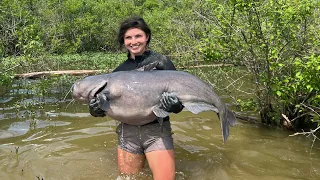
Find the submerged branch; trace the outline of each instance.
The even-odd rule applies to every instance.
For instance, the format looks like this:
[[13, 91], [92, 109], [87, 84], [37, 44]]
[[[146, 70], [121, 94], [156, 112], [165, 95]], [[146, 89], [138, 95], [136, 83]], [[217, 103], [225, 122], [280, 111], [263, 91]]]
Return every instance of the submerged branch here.
[[317, 139], [320, 140], [315, 134], [320, 128], [320, 127], [319, 125], [316, 129], [308, 131], [309, 132], [297, 132], [291, 135], [288, 136], [292, 136], [303, 135], [308, 136], [312, 135], [313, 137], [311, 148], [310, 152], [310, 154], [312, 149], [313, 149], [314, 144]]
[[247, 116], [240, 115], [239, 113], [234, 112], [234, 113], [236, 117], [237, 118], [242, 120], [245, 121], [252, 123], [259, 123], [259, 119]]
[[305, 131], [301, 132], [297, 132], [291, 135], [288, 136], [304, 135], [308, 135], [306, 136], [312, 135], [317, 139], [319, 139], [320, 140], [317, 136], [316, 138], [316, 135], [313, 134], [318, 131], [320, 128], [320, 127], [319, 125], [316, 129], [308, 131], [309, 132], [303, 132]]
[[[311, 151], [313, 148], [314, 144], [317, 139], [320, 140], [315, 133], [320, 129], [320, 128], [319, 124], [318, 127], [314, 129], [309, 130], [311, 131], [304, 132], [306, 131], [298, 132], [297, 132], [293, 134], [292, 134], [288, 136], [292, 136], [303, 135], [308, 136], [312, 135], [313, 137], [310, 153], [311, 153]], [[292, 123], [296, 118], [290, 121], [286, 115], [282, 114], [282, 115], [284, 118], [286, 123], [287, 123], [292, 127], [291, 121]], [[303, 105], [308, 108], [309, 108], [309, 107], [303, 104], [301, 105]], [[306, 114], [302, 114], [305, 115], [309, 113], [304, 113]], [[314, 111], [316, 113], [319, 115], [318, 113]], [[313, 110], [312, 108], [309, 109]]]

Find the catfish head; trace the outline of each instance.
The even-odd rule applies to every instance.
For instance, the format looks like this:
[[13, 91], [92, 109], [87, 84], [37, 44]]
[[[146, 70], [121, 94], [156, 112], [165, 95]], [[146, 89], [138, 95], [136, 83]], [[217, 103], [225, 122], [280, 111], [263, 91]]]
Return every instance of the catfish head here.
[[89, 103], [91, 99], [93, 99], [97, 93], [101, 92], [107, 85], [110, 77], [110, 74], [103, 74], [101, 75], [89, 76], [83, 79], [78, 81], [73, 84], [71, 89], [72, 93], [72, 97], [76, 100], [85, 103]]
[[[74, 99], [81, 102], [88, 103], [89, 103], [91, 99], [92, 99], [107, 86], [108, 82], [108, 81], [112, 75], [116, 73], [110, 73], [108, 74], [104, 74], [91, 76], [85, 77], [85, 78], [74, 83], [71, 89], [73, 99]], [[156, 67], [159, 66], [159, 62], [154, 62], [144, 65], [137, 69], [131, 71], [150, 71], [158, 68]]]

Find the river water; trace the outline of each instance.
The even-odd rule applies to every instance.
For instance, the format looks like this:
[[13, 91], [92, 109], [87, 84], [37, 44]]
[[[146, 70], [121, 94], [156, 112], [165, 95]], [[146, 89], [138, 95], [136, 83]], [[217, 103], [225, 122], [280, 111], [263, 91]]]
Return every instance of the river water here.
[[[21, 98], [21, 94], [27, 94], [24, 89], [14, 89], [4, 94], [0, 100], [0, 180], [33, 180], [42, 179], [46, 180], [75, 179], [152, 179], [152, 174], [146, 163], [144, 171], [134, 177], [119, 176], [117, 169], [116, 157], [117, 137], [115, 130], [117, 122], [109, 117], [97, 118], [90, 116], [86, 105], [73, 102], [69, 99], [62, 101], [54, 97], [45, 97], [46, 104], [36, 104], [32, 110], [24, 109], [21, 104], [35, 101], [31, 98]], [[320, 179], [320, 143], [316, 140], [311, 150], [312, 142], [312, 137], [298, 136], [291, 137], [289, 132], [257, 124], [247, 123], [239, 120], [238, 126], [230, 128], [230, 135], [227, 143], [223, 144], [219, 121], [215, 112], [203, 112], [197, 115], [185, 111], [171, 116], [176, 160], [176, 179], [207, 180], [216, 179], [222, 180], [235, 179], [256, 180], [271, 179], [275, 180], [296, 179]], [[227, 97], [221, 96], [227, 101]]]

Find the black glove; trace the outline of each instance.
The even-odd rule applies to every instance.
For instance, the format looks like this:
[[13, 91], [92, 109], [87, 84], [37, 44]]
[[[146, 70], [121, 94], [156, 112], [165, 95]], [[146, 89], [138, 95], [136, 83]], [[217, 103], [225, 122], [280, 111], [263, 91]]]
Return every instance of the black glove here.
[[105, 95], [101, 93], [99, 93], [96, 97], [90, 100], [89, 105], [89, 111], [92, 116], [97, 117], [102, 117], [106, 116], [105, 113], [105, 111], [101, 109], [103, 102], [104, 101], [108, 100], [107, 99]]
[[161, 107], [164, 110], [168, 112], [178, 113], [181, 112], [184, 107], [181, 103], [176, 95], [167, 93], [163, 93], [162, 95], [162, 99], [160, 99]]
[[[152, 54], [145, 58], [140, 65], [140, 67], [145, 67], [144, 70], [144, 71], [148, 71], [153, 69], [154, 68], [158, 70], [176, 70], [175, 66], [174, 65], [171, 60], [166, 57], [166, 56], [155, 53], [152, 53]], [[151, 65], [152, 64], [154, 65]], [[151, 67], [153, 68], [150, 68]]]

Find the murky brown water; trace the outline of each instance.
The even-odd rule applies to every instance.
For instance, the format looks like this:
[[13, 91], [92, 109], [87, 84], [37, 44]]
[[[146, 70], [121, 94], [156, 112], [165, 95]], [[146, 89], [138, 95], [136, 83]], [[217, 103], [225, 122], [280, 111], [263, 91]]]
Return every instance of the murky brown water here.
[[[33, 180], [42, 179], [47, 180], [68, 179], [127, 179], [123, 177], [119, 178], [117, 170], [116, 157], [117, 137], [115, 132], [116, 122], [110, 118], [95, 118], [88, 114], [87, 106], [72, 102], [68, 107], [68, 101], [43, 107], [39, 105], [39, 109], [35, 111], [35, 116], [25, 117], [23, 111], [18, 111], [18, 116], [15, 108], [10, 108], [7, 104], [13, 101], [15, 97], [2, 97], [0, 115], [0, 180]], [[237, 126], [230, 129], [230, 136], [227, 143], [223, 146], [220, 124], [215, 113], [211, 112], [204, 112], [197, 115], [185, 111], [177, 115], [173, 114], [171, 118], [176, 156], [176, 179], [209, 180], [213, 179], [222, 180], [235, 179], [256, 180], [271, 179], [275, 180], [294, 179], [320, 179], [320, 144], [317, 140], [311, 152], [312, 139], [303, 136], [289, 137], [289, 133], [280, 130], [254, 124], [245, 123], [240, 121]], [[130, 179], [153, 179], [146, 163], [146, 169], [140, 174]], [[36, 124], [31, 125], [35, 120]]]

